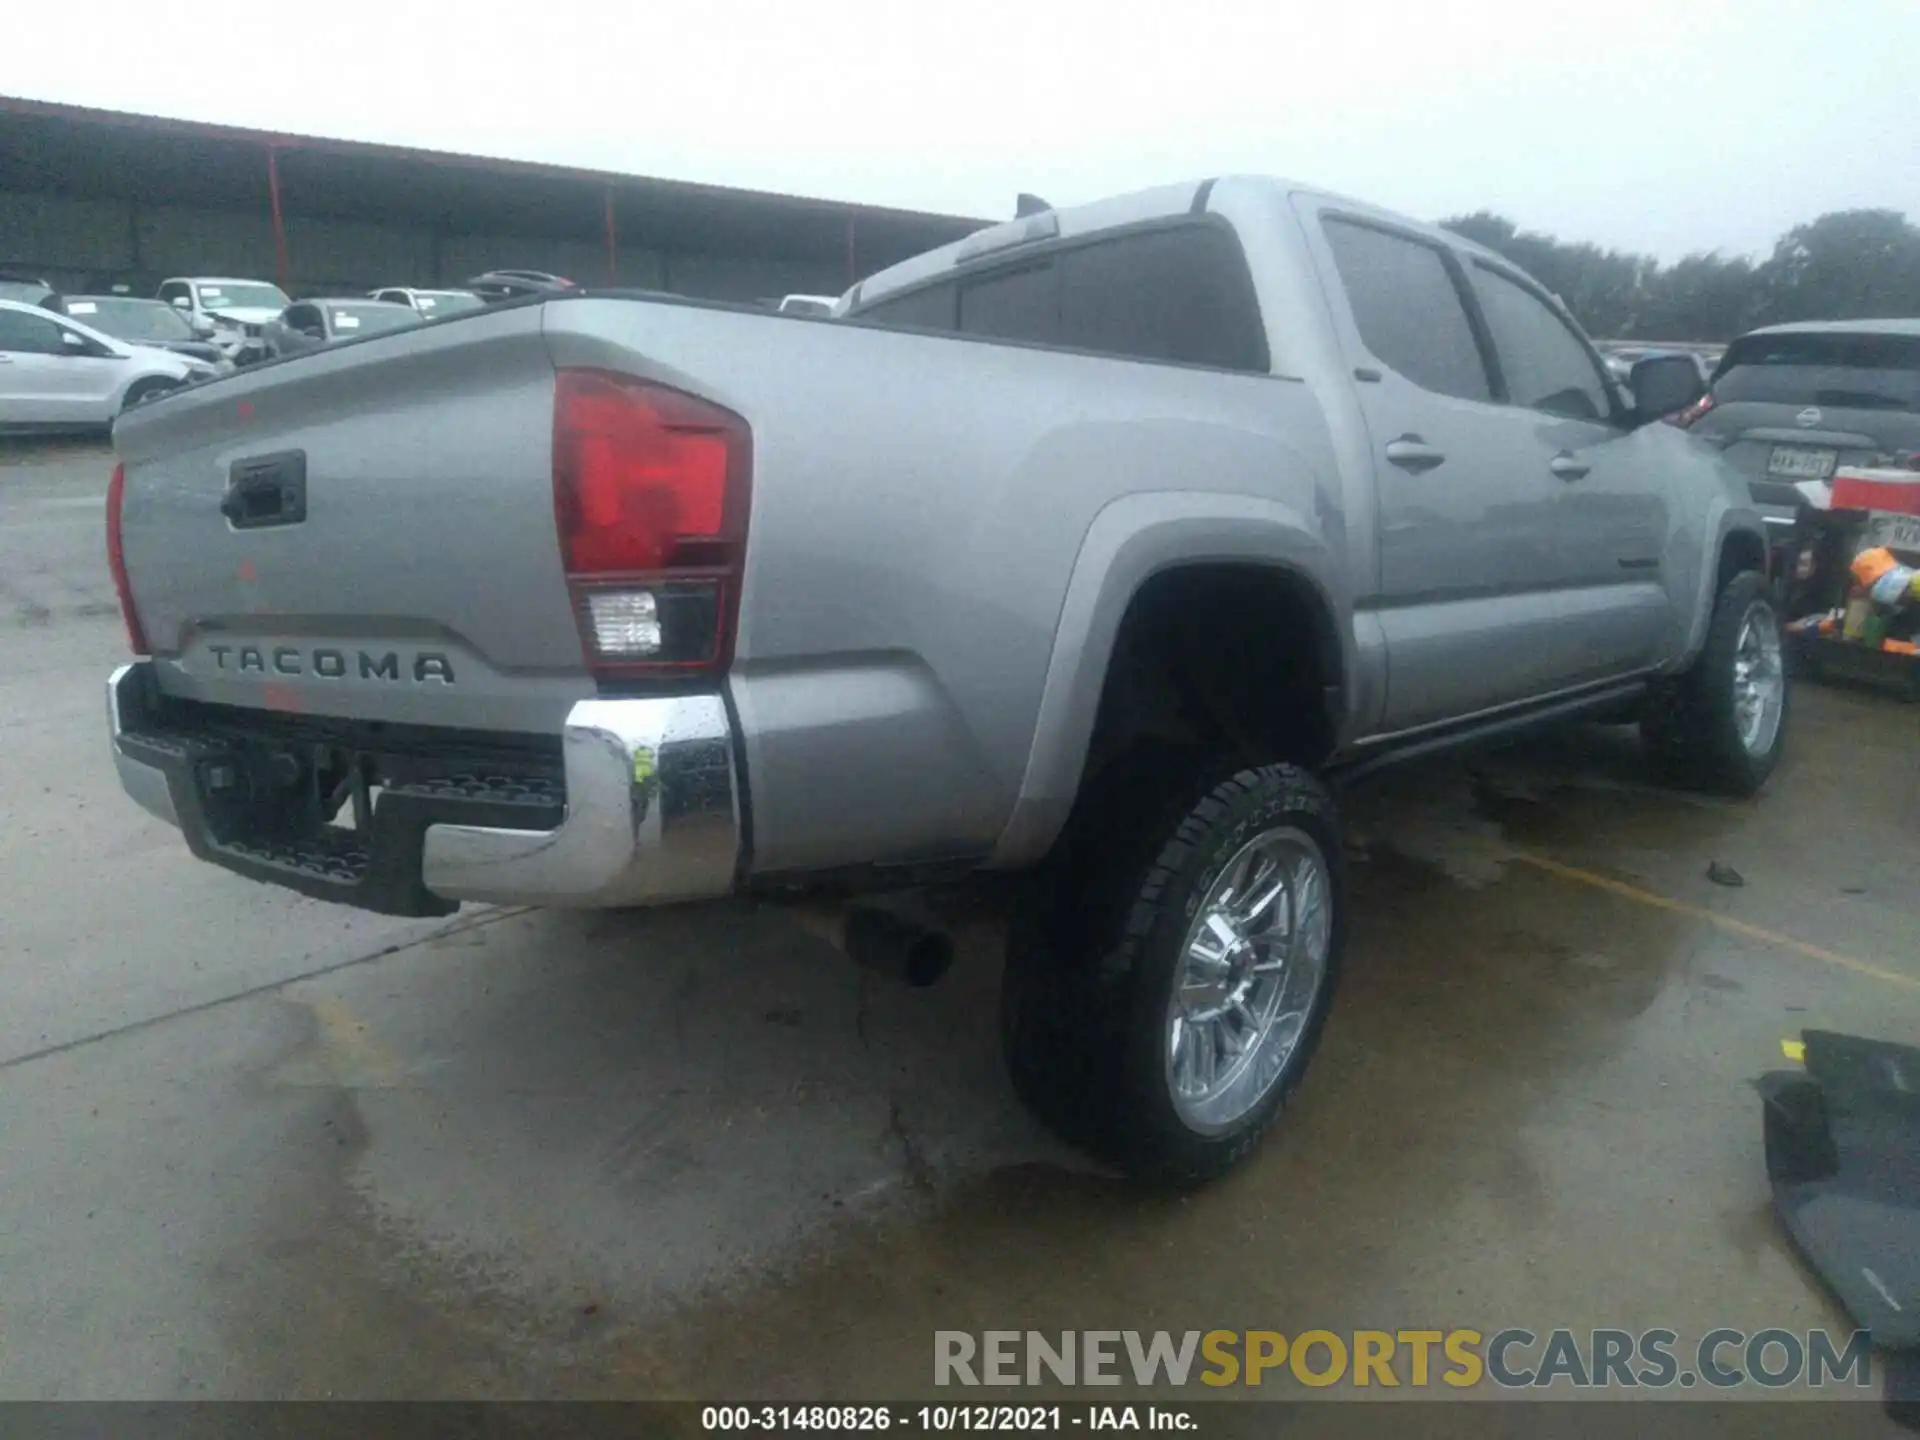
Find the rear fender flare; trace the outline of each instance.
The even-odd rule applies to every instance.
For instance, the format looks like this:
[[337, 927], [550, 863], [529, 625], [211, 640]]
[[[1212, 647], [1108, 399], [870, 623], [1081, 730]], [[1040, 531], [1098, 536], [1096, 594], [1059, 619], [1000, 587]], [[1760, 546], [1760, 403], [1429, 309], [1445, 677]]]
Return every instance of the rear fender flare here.
[[1015, 806], [989, 860], [992, 868], [1017, 868], [1044, 857], [1065, 821], [1077, 793], [1119, 627], [1134, 596], [1153, 575], [1192, 564], [1241, 563], [1272, 567], [1308, 584], [1331, 616], [1339, 651], [1339, 674], [1330, 681], [1340, 698], [1333, 720], [1336, 734], [1347, 732], [1348, 678], [1356, 668], [1350, 601], [1333, 550], [1300, 512], [1271, 500], [1243, 494], [1186, 491], [1137, 493], [1112, 501], [1095, 516], [1078, 551], [1057, 624], [1033, 737]]

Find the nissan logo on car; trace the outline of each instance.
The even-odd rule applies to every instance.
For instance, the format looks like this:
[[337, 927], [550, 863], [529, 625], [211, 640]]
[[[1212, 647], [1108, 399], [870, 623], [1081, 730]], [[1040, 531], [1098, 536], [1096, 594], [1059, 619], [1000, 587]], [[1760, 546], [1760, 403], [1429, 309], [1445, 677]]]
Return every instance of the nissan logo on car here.
[[1819, 424], [1823, 417], [1820, 408], [1810, 406], [1799, 412], [1796, 417], [1797, 423], [1804, 428], [1810, 428]]

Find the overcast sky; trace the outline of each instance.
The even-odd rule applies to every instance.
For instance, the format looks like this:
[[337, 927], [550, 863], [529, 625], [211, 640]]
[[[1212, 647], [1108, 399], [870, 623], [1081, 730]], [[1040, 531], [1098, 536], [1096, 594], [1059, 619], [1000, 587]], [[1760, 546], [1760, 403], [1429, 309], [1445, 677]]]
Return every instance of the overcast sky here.
[[1164, 181], [1244, 170], [1286, 175], [1427, 218], [1490, 207], [1531, 228], [1674, 258], [1690, 249], [1761, 253], [1789, 226], [1831, 209], [1877, 205], [1920, 213], [1920, 0], [1443, 0], [1027, 0], [655, 0], [538, 0], [492, 6], [349, 0], [302, 4], [93, 0], [75, 43], [0, 46], [0, 93], [285, 131], [457, 150], [1001, 219], [1023, 189], [1063, 205]]

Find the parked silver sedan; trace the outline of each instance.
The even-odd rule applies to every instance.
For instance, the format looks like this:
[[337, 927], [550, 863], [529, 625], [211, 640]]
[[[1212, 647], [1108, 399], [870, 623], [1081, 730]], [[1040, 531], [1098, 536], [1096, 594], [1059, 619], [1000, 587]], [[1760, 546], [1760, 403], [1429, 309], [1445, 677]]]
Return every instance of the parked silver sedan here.
[[203, 360], [118, 340], [67, 316], [54, 314], [36, 305], [0, 299], [0, 431], [61, 431], [110, 426], [122, 411], [165, 392], [216, 374], [216, 367]]
[[479, 296], [470, 291], [453, 289], [424, 289], [409, 287], [387, 287], [369, 293], [373, 299], [406, 306], [415, 310], [425, 319], [435, 319], [483, 307], [485, 303]]
[[410, 307], [371, 299], [307, 299], [288, 306], [278, 317], [266, 324], [261, 338], [268, 359], [301, 353], [331, 344], [423, 323], [421, 314]]

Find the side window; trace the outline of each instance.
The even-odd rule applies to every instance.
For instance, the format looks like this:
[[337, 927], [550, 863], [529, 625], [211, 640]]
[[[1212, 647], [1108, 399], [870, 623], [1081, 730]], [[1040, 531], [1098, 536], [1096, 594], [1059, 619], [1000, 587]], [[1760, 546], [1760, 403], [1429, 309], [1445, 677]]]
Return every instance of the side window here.
[[1265, 373], [1270, 367], [1265, 335], [1246, 262], [1235, 238], [1217, 225], [1202, 224], [1153, 231], [1100, 242], [1066, 252], [1060, 259], [1060, 344], [1114, 355]]
[[35, 354], [59, 354], [65, 350], [61, 337], [61, 327], [52, 321], [10, 310], [0, 310], [0, 352]]
[[182, 282], [169, 282], [162, 285], [159, 292], [159, 299], [171, 305], [177, 297], [184, 297], [188, 295], [188, 287]]
[[321, 327], [322, 319], [317, 307], [306, 305], [295, 305], [283, 313], [282, 322], [287, 328], [299, 331], [311, 330]]
[[962, 284], [959, 299], [959, 330], [965, 334], [1051, 345], [1066, 343], [1061, 334], [1060, 269], [1057, 261], [1047, 260], [1039, 263], [992, 273]]
[[1613, 410], [1600, 374], [1580, 339], [1548, 305], [1527, 289], [1478, 262], [1471, 269], [1472, 283], [1485, 315], [1512, 403], [1561, 416], [1586, 420], [1605, 420]]
[[957, 291], [952, 283], [941, 283], [910, 291], [901, 295], [887, 298], [853, 312], [850, 318], [882, 325], [950, 332], [957, 328]]
[[1465, 309], [1440, 250], [1424, 242], [1347, 221], [1327, 219], [1323, 228], [1361, 337], [1370, 352], [1412, 383], [1435, 393], [1469, 400], [1486, 401], [1492, 399], [1487, 374]]

